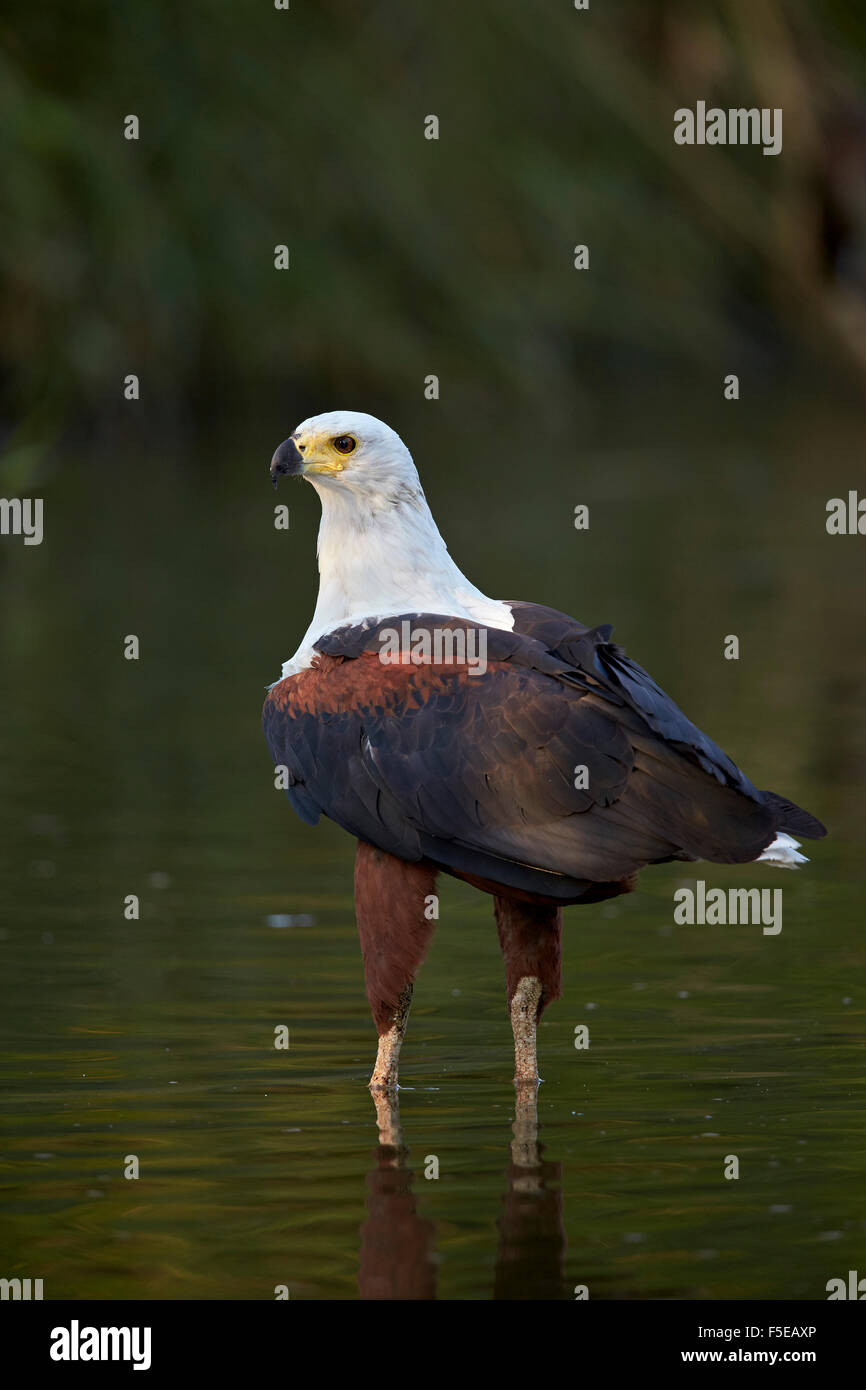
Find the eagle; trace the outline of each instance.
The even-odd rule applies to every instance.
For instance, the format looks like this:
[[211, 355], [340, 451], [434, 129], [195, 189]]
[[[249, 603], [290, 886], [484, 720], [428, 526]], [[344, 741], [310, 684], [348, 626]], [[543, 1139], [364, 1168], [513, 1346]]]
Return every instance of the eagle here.
[[590, 627], [545, 604], [487, 598], [455, 565], [431, 514], [410, 452], [394, 430], [366, 412], [331, 411], [307, 419], [275, 450], [269, 467], [274, 488], [283, 475], [303, 477], [319, 494], [322, 512], [318, 541], [319, 593], [311, 624], [265, 698], [262, 727], [294, 811], [312, 825], [324, 814], [356, 839], [355, 904], [367, 993], [379, 1038], [371, 1086], [375, 1093], [393, 1093], [415, 980], [436, 925], [436, 874], [447, 872], [493, 897], [515, 1048], [515, 1083], [537, 1085], [536, 1029], [543, 1010], [561, 994], [562, 908], [596, 903], [633, 890], [639, 869], [671, 861], [768, 864], [791, 869], [805, 862], [796, 837], [818, 839], [827, 832], [817, 819], [781, 795], [757, 788], [613, 639], [610, 625]]

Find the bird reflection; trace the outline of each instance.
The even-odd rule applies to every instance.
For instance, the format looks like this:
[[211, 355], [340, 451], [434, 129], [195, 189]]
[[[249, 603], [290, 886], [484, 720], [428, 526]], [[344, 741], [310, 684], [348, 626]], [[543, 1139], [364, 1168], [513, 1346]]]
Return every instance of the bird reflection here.
[[564, 1265], [566, 1239], [562, 1216], [561, 1163], [542, 1161], [543, 1146], [538, 1141], [537, 1086], [533, 1081], [515, 1086], [515, 1113], [510, 1163], [506, 1171], [507, 1185], [499, 1221], [499, 1242], [495, 1268], [493, 1297], [497, 1300], [556, 1300], [565, 1298]]
[[[543, 1147], [538, 1141], [537, 1086], [532, 1082], [515, 1087], [515, 1111], [505, 1189], [498, 1225], [499, 1235], [492, 1297], [497, 1300], [556, 1300], [566, 1298], [564, 1278], [565, 1234], [562, 1217], [561, 1164], [542, 1161]], [[408, 1165], [409, 1151], [403, 1140], [396, 1094], [374, 1094], [379, 1134], [374, 1165], [367, 1177], [367, 1218], [361, 1228], [358, 1286], [361, 1300], [434, 1300], [437, 1296], [434, 1223], [419, 1214], [412, 1186], [414, 1174]]]
[[413, 1174], [407, 1165], [408, 1151], [403, 1142], [396, 1094], [374, 1094], [379, 1134], [375, 1165], [367, 1176], [367, 1219], [361, 1228], [358, 1286], [361, 1300], [432, 1300], [436, 1298], [436, 1267], [434, 1261], [435, 1228], [433, 1223], [418, 1214], [416, 1199], [412, 1191]]

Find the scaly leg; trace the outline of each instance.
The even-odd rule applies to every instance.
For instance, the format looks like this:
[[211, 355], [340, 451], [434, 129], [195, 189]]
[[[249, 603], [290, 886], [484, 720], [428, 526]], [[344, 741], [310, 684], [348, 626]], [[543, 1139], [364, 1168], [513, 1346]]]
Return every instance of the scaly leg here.
[[410, 982], [400, 993], [390, 1026], [384, 1032], [380, 1029], [376, 1062], [369, 1085], [372, 1089], [396, 1090], [397, 1084], [399, 1056], [407, 1025], [413, 992], [413, 986]]
[[495, 913], [500, 943], [506, 966], [507, 995], [515, 1046], [515, 1084], [538, 1083], [536, 1040], [537, 1025], [545, 1006], [561, 994], [561, 909], [553, 905], [531, 903], [496, 896]]

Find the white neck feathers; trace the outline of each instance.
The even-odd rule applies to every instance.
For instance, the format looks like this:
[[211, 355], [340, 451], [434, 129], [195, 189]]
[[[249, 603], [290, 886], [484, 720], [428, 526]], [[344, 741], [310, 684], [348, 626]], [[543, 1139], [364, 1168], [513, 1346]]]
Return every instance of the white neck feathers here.
[[510, 606], [486, 597], [461, 572], [450, 557], [419, 484], [405, 482], [385, 494], [358, 493], [329, 482], [314, 482], [322, 503], [322, 518], [318, 537], [319, 591], [314, 617], [295, 655], [283, 665], [282, 676], [293, 675], [311, 663], [314, 643], [325, 634], [347, 623], [414, 612], [440, 613], [508, 630], [514, 628]]

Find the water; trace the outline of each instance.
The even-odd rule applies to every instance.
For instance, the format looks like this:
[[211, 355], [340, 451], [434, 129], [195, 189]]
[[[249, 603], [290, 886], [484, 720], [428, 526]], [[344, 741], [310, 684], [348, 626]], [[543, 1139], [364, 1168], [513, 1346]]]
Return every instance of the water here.
[[[258, 722], [260, 700], [312, 611], [314, 500], [301, 486], [272, 497], [266, 459], [294, 421], [243, 421], [220, 447], [77, 450], [45, 482], [45, 542], [38, 550], [2, 541], [2, 777], [2, 1275], [43, 1278], [46, 1298], [270, 1299], [282, 1284], [293, 1299], [567, 1297], [586, 1284], [591, 1298], [824, 1298], [826, 1280], [864, 1266], [863, 1097], [863, 539], [825, 536], [824, 501], [856, 485], [857, 427], [838, 413], [791, 406], [772, 414], [757, 445], [754, 432], [645, 442], [645, 420], [620, 422], [614, 442], [556, 440], [544, 480], [514, 448], [514, 431], [486, 432], [476, 466], [452, 458], [440, 473], [442, 416], [421, 456], [432, 504], [459, 562], [492, 593], [553, 603], [590, 622], [614, 621], [617, 636], [759, 783], [794, 796], [832, 826], [804, 872], [700, 869], [712, 885], [784, 888], [784, 931], [765, 938], [758, 927], [674, 927], [672, 892], [691, 877], [682, 865], [645, 872], [638, 894], [566, 914], [564, 997], [547, 1012], [538, 1039], [543, 1086], [515, 1115], [510, 1034], [490, 899], [443, 877], [441, 919], [418, 985], [403, 1055], [398, 1115], [376, 1111], [366, 1087], [375, 1052], [352, 913], [352, 842], [334, 826], [304, 827], [276, 792]], [[577, 537], [569, 518], [577, 501], [592, 505], [591, 531]], [[273, 531], [271, 507], [284, 498], [293, 510], [289, 534]], [[741, 636], [740, 662], [721, 659], [726, 634]], [[124, 637], [140, 636], [140, 661], [123, 660]], [[123, 917], [128, 894], [140, 897], [140, 919]], [[740, 1179], [724, 1179], [727, 1155], [739, 1157]], [[277, 1026], [290, 1028], [289, 1050], [274, 1049]], [[578, 1024], [591, 1030], [588, 1050], [573, 1046]], [[429, 433], [420, 412], [410, 440]], [[141, 1176], [123, 1177], [134, 1154]]]

